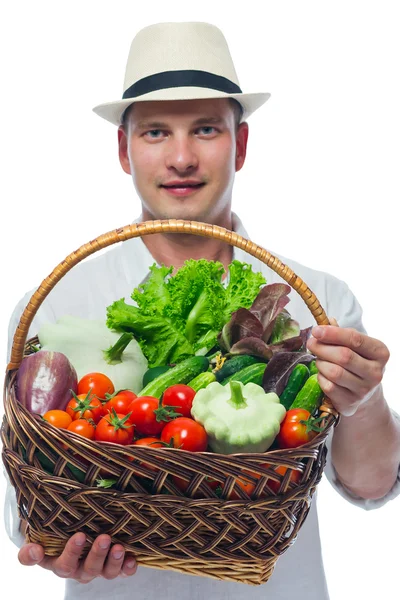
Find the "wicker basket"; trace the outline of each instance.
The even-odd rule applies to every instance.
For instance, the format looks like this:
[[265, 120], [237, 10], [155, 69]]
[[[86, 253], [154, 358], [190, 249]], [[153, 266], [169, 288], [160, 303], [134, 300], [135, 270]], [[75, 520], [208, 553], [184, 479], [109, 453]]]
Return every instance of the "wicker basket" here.
[[[186, 233], [218, 239], [242, 249], [261, 260], [276, 272], [301, 295], [318, 324], [328, 324], [328, 320], [316, 297], [303, 281], [285, 265], [261, 247], [226, 229], [202, 223], [179, 220], [145, 222], [124, 227], [103, 235], [72, 253], [44, 280], [27, 305], [16, 331], [5, 381], [4, 406], [5, 412], [2, 427], [3, 461], [16, 492], [20, 516], [28, 522], [26, 540], [42, 544], [47, 555], [59, 556], [68, 538], [75, 532], [84, 531], [87, 539], [84, 556], [98, 534], [107, 532], [115, 543], [121, 543], [140, 565], [256, 585], [266, 582], [270, 578], [277, 560], [294, 541], [309, 511], [312, 497], [321, 478], [326, 458], [325, 440], [331, 428], [337, 424], [339, 416], [326, 397], [320, 409], [324, 430], [310, 442], [297, 449], [269, 451], [265, 454], [222, 455], [213, 453], [192, 453], [172, 448], [154, 449], [137, 446], [124, 447], [108, 443], [95, 442], [53, 427], [30, 413], [16, 401], [15, 388], [16, 373], [23, 356], [30, 351], [26, 339], [33, 317], [49, 292], [72, 267], [91, 254], [112, 244], [132, 238], [161, 232]], [[118, 481], [111, 490], [97, 487], [96, 481], [104, 473]], [[257, 485], [251, 499], [238, 484], [237, 478], [251, 480]], [[223, 498], [218, 497], [207, 484], [206, 477], [219, 480], [224, 490]], [[174, 484], [172, 475], [190, 482], [184, 495]], [[301, 470], [301, 481], [294, 482], [290, 477], [293, 469]], [[268, 487], [268, 479], [279, 483], [278, 494]], [[285, 476], [279, 475], [273, 468], [280, 465], [286, 467]]]

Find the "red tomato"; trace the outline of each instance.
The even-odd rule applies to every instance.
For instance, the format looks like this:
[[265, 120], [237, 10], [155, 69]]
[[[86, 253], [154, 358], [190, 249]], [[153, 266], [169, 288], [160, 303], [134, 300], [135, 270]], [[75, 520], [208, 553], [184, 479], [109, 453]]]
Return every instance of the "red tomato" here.
[[305, 422], [311, 417], [310, 413], [304, 409], [292, 409], [287, 411], [284, 419], [281, 424], [279, 433], [276, 438], [280, 448], [293, 448], [298, 447], [308, 442], [315, 437], [316, 432], [310, 429]]
[[[180, 490], [185, 493], [190, 483], [184, 479], [177, 476], [172, 476], [172, 480], [175, 486]], [[207, 477], [206, 480], [206, 484], [211, 488], [214, 492], [220, 484], [218, 481], [212, 479]], [[199, 490], [197, 490], [193, 497], [196, 498], [200, 498], [205, 497], [203, 493]]]
[[130, 405], [133, 400], [137, 398], [136, 394], [128, 390], [124, 390], [110, 397], [108, 401], [103, 405], [105, 413], [106, 414], [112, 411], [113, 407], [117, 413], [128, 414]]
[[[290, 477], [290, 481], [297, 483], [300, 479], [302, 474], [301, 471], [296, 470], [292, 470]], [[275, 493], [278, 493], [281, 484], [271, 479], [267, 481], [269, 486]], [[287, 470], [287, 468], [283, 466], [279, 466], [274, 468], [275, 471], [279, 474], [283, 476], [284, 476]], [[267, 466], [269, 465], [264, 465]]]
[[207, 449], [208, 441], [207, 434], [204, 428], [198, 423], [192, 419], [184, 417], [179, 417], [166, 424], [161, 434], [161, 440], [168, 443], [168, 444], [172, 442], [173, 447], [195, 452], [205, 451]]
[[[256, 473], [244, 470], [242, 476], [235, 481], [244, 492], [251, 498], [256, 488], [256, 483], [254, 483], [249, 479], [246, 478], [246, 473], [257, 480], [262, 476]], [[272, 479], [268, 479], [267, 482], [268, 486], [276, 493], [278, 493], [280, 487], [280, 483]], [[301, 471], [293, 470], [290, 477], [290, 481], [297, 483], [301, 477]], [[271, 467], [280, 475], [284, 476], [288, 468], [281, 466], [277, 467]], [[238, 493], [234, 489], [229, 495], [229, 499], [241, 499]], [[263, 464], [259, 466], [266, 469], [271, 468], [269, 464]], [[264, 497], [268, 494], [261, 493], [260, 497]]]
[[133, 391], [126, 389], [124, 390], [122, 390], [118, 391], [118, 395], [123, 396], [127, 398], [131, 401], [132, 401], [137, 398], [137, 393], [136, 395]]
[[196, 393], [192, 388], [184, 384], [177, 384], [170, 387], [163, 393], [162, 400], [162, 405], [174, 407], [176, 413], [180, 413], [180, 416], [191, 418], [191, 410], [193, 399]]
[[67, 429], [70, 424], [72, 420], [71, 416], [65, 411], [54, 409], [46, 412], [43, 416], [43, 418], [57, 428]]
[[109, 377], [102, 373], [94, 372], [86, 375], [82, 377], [78, 383], [78, 387], [77, 394], [87, 394], [90, 390], [92, 394], [101, 399], [105, 399], [107, 394], [113, 394], [115, 390], [114, 386], [112, 382]]
[[[250, 497], [251, 497], [257, 485], [245, 477], [245, 473], [256, 478], [260, 477], [257, 474], [245, 471], [240, 477], [236, 479], [236, 484]], [[234, 488], [229, 494], [228, 499], [243, 499]]]
[[72, 420], [83, 419], [92, 420], [96, 423], [100, 420], [105, 413], [103, 405], [101, 401], [89, 391], [87, 394], [82, 394], [76, 395], [67, 403], [66, 412], [71, 416]]
[[[152, 448], [161, 448], [166, 446], [162, 443], [160, 439], [153, 437], [147, 437], [136, 440], [133, 445], [140, 446], [144, 446]], [[150, 464], [142, 462], [142, 466], [152, 471], [157, 472], [160, 470], [158, 468]]]
[[148, 436], [152, 436], [160, 434], [167, 422], [171, 421], [171, 410], [167, 408], [161, 407], [158, 399], [151, 396], [141, 396], [132, 401], [129, 407], [130, 416], [129, 421], [134, 424], [138, 434]]
[[134, 427], [128, 420], [128, 415], [112, 412], [102, 418], [97, 425], [95, 433], [95, 439], [99, 441], [104, 441], [111, 442], [123, 445], [128, 445], [132, 444], [134, 435]]
[[78, 420], [73, 420], [70, 424], [67, 429], [84, 437], [90, 439], [94, 439], [95, 433], [95, 428], [90, 422], [85, 419], [76, 419]]
[[165, 447], [165, 443], [164, 445], [159, 438], [151, 437], [144, 437], [146, 438], [141, 438], [135, 441], [133, 445], [143, 446], [147, 446], [152, 448], [156, 448]]

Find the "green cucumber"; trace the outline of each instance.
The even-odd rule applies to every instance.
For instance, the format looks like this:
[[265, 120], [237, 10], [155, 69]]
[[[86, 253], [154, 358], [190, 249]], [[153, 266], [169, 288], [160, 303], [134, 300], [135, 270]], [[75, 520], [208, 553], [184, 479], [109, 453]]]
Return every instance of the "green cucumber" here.
[[199, 374], [193, 379], [186, 384], [196, 392], [206, 387], [211, 383], [216, 381], [215, 374], [209, 371], [207, 371]]
[[162, 365], [164, 366], [159, 366], [153, 367], [149, 369], [144, 373], [142, 385], [145, 387], [153, 380], [171, 369], [171, 367], [167, 365]]
[[312, 415], [319, 406], [321, 400], [323, 396], [323, 392], [318, 382], [317, 377], [317, 373], [309, 377], [297, 395], [290, 407], [290, 409], [301, 408], [309, 411]]
[[164, 391], [171, 386], [180, 383], [185, 384], [201, 373], [208, 370], [209, 361], [206, 357], [200, 356], [195, 356], [184, 360], [160, 375], [149, 383], [139, 392], [138, 396], [152, 396], [160, 399]]
[[298, 393], [310, 375], [310, 372], [306, 365], [299, 363], [301, 364], [296, 365], [289, 377], [287, 384], [282, 393], [280, 397], [280, 403], [284, 406], [287, 411], [291, 405], [294, 401]]
[[310, 375], [313, 375], [319, 372], [317, 366], [316, 367], [316, 362], [314, 359], [309, 365], [309, 369]]
[[248, 355], [239, 355], [226, 360], [223, 365], [218, 371], [214, 369], [214, 373], [218, 382], [220, 382], [237, 372], [248, 366], [253, 364], [260, 363], [260, 360], [252, 356]]
[[220, 383], [224, 385], [228, 384], [232, 380], [236, 381], [240, 381], [244, 385], [251, 382], [261, 386], [262, 384], [263, 377], [267, 364], [264, 362], [259, 362], [248, 366], [226, 378]]

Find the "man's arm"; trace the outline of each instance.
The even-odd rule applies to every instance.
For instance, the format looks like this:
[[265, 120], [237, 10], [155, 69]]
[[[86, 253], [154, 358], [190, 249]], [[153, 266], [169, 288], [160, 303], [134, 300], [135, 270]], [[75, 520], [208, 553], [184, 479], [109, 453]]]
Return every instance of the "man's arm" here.
[[[383, 343], [353, 329], [334, 326], [313, 328], [313, 336], [308, 343], [309, 350], [317, 356], [318, 378], [321, 387], [334, 406], [343, 417], [333, 433], [331, 450], [332, 465], [341, 484], [353, 495], [366, 499], [376, 499], [384, 497], [394, 486], [399, 472], [400, 458], [400, 425], [384, 398], [381, 383], [385, 366], [389, 358], [389, 351]], [[331, 320], [332, 325], [338, 325], [335, 321]]]
[[398, 476], [400, 461], [400, 421], [395, 418], [383, 396], [382, 387], [380, 386], [374, 395], [351, 416], [342, 416], [339, 424], [334, 430], [331, 449], [332, 464], [342, 485], [353, 494], [359, 497], [367, 499], [376, 499], [384, 497], [393, 487]]

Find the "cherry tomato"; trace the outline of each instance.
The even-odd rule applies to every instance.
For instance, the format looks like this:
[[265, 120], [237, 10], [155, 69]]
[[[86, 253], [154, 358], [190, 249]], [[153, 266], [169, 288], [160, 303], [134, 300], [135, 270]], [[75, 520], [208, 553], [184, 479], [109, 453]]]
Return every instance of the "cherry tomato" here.
[[168, 443], [172, 443], [173, 447], [195, 452], [205, 451], [207, 449], [208, 441], [207, 434], [204, 428], [198, 423], [192, 419], [184, 417], [179, 417], [166, 424], [161, 433], [161, 440]]
[[137, 398], [136, 394], [128, 390], [124, 390], [112, 396], [103, 406], [106, 414], [112, 411], [113, 407], [117, 413], [124, 414], [128, 414], [130, 405], [133, 400]]
[[89, 391], [87, 394], [80, 394], [76, 395], [67, 403], [66, 412], [71, 416], [72, 420], [83, 419], [90, 420], [90, 419], [97, 423], [105, 414], [103, 405], [101, 401]]
[[65, 411], [54, 409], [49, 411], [48, 411], [43, 415], [43, 419], [44, 419], [50, 423], [56, 428], [67, 429], [72, 420], [71, 416]]
[[[130, 403], [137, 398], [137, 394], [131, 390], [118, 390], [118, 392], [114, 392], [114, 394], [106, 394], [106, 399], [107, 401], [105, 406], [110, 402], [109, 408], [115, 408], [116, 412], [128, 414], [128, 407]], [[108, 407], [106, 413], [109, 412]], [[113, 402], [115, 397], [115, 402]]]
[[165, 445], [159, 438], [153, 437], [145, 437], [139, 439], [135, 441], [133, 445], [143, 446], [147, 446], [152, 448], [156, 448], [165, 447]]
[[[244, 471], [240, 478], [237, 478], [236, 482], [243, 491], [251, 498], [257, 486], [257, 482], [253, 482], [249, 479], [246, 478], [246, 474], [258, 480], [261, 476], [256, 473], [248, 471]], [[279, 493], [280, 483], [272, 479], [268, 479], [267, 484], [275, 493]], [[290, 477], [290, 481], [297, 483], [301, 477], [301, 471], [296, 470], [292, 470]], [[284, 476], [288, 468], [281, 466], [277, 467], [272, 467], [280, 475]], [[242, 499], [236, 491], [237, 490], [233, 490], [229, 495], [229, 499]], [[268, 464], [263, 464], [259, 466], [266, 469], [272, 466]], [[268, 494], [262, 492], [260, 497], [264, 497]]]
[[[236, 484], [250, 497], [251, 497], [257, 485], [249, 479], [247, 479], [245, 475], [248, 474], [253, 477], [257, 479], [259, 476], [255, 473], [244, 471], [242, 475], [236, 479]], [[245, 499], [233, 488], [228, 497], [228, 499]]]
[[112, 412], [102, 418], [97, 425], [95, 432], [95, 439], [99, 441], [104, 441], [111, 442], [123, 445], [128, 445], [132, 444], [134, 435], [134, 427], [128, 420], [128, 415], [117, 413], [113, 410]]
[[76, 419], [78, 420], [73, 420], [70, 424], [67, 429], [86, 438], [90, 439], [94, 439], [95, 433], [95, 428], [92, 423], [84, 419]]
[[90, 390], [92, 394], [100, 399], [105, 399], [107, 394], [113, 394], [115, 390], [114, 386], [112, 382], [109, 377], [102, 373], [95, 372], [84, 375], [78, 383], [78, 387], [77, 394], [87, 394]]
[[303, 409], [292, 409], [287, 411], [284, 419], [281, 424], [279, 433], [276, 438], [280, 448], [293, 448], [298, 447], [308, 442], [315, 437], [316, 432], [311, 430], [305, 423], [311, 416], [307, 410]]
[[169, 407], [161, 407], [158, 399], [151, 396], [141, 396], [132, 401], [129, 407], [130, 416], [129, 421], [134, 424], [138, 434], [148, 436], [152, 436], [159, 435], [167, 423], [170, 422], [174, 415], [174, 411]]
[[[185, 493], [190, 483], [184, 479], [177, 476], [172, 476], [172, 480], [175, 486], [181, 491]], [[206, 477], [205, 482], [211, 490], [215, 491], [220, 484], [219, 482], [210, 478]], [[206, 496], [198, 489], [193, 496], [195, 498], [201, 498]]]
[[179, 416], [191, 418], [191, 410], [193, 399], [196, 393], [190, 386], [183, 384], [177, 384], [170, 387], [163, 393], [162, 402], [162, 406], [170, 406], [174, 407], [176, 412], [181, 414]]
[[[147, 437], [136, 440], [133, 445], [140, 446], [144, 446], [152, 448], [161, 448], [166, 446], [162, 443], [160, 439], [153, 437]], [[157, 472], [160, 470], [158, 468], [150, 464], [142, 462], [142, 466], [152, 471]]]
[[[297, 470], [292, 470], [290, 477], [290, 481], [297, 483], [300, 479], [302, 474], [301, 471]], [[279, 492], [280, 485], [281, 484], [271, 479], [268, 479], [268, 484], [271, 489], [277, 493]], [[283, 466], [279, 466], [274, 468], [275, 471], [279, 474], [283, 476], [284, 476], [287, 470], [287, 468]]]

